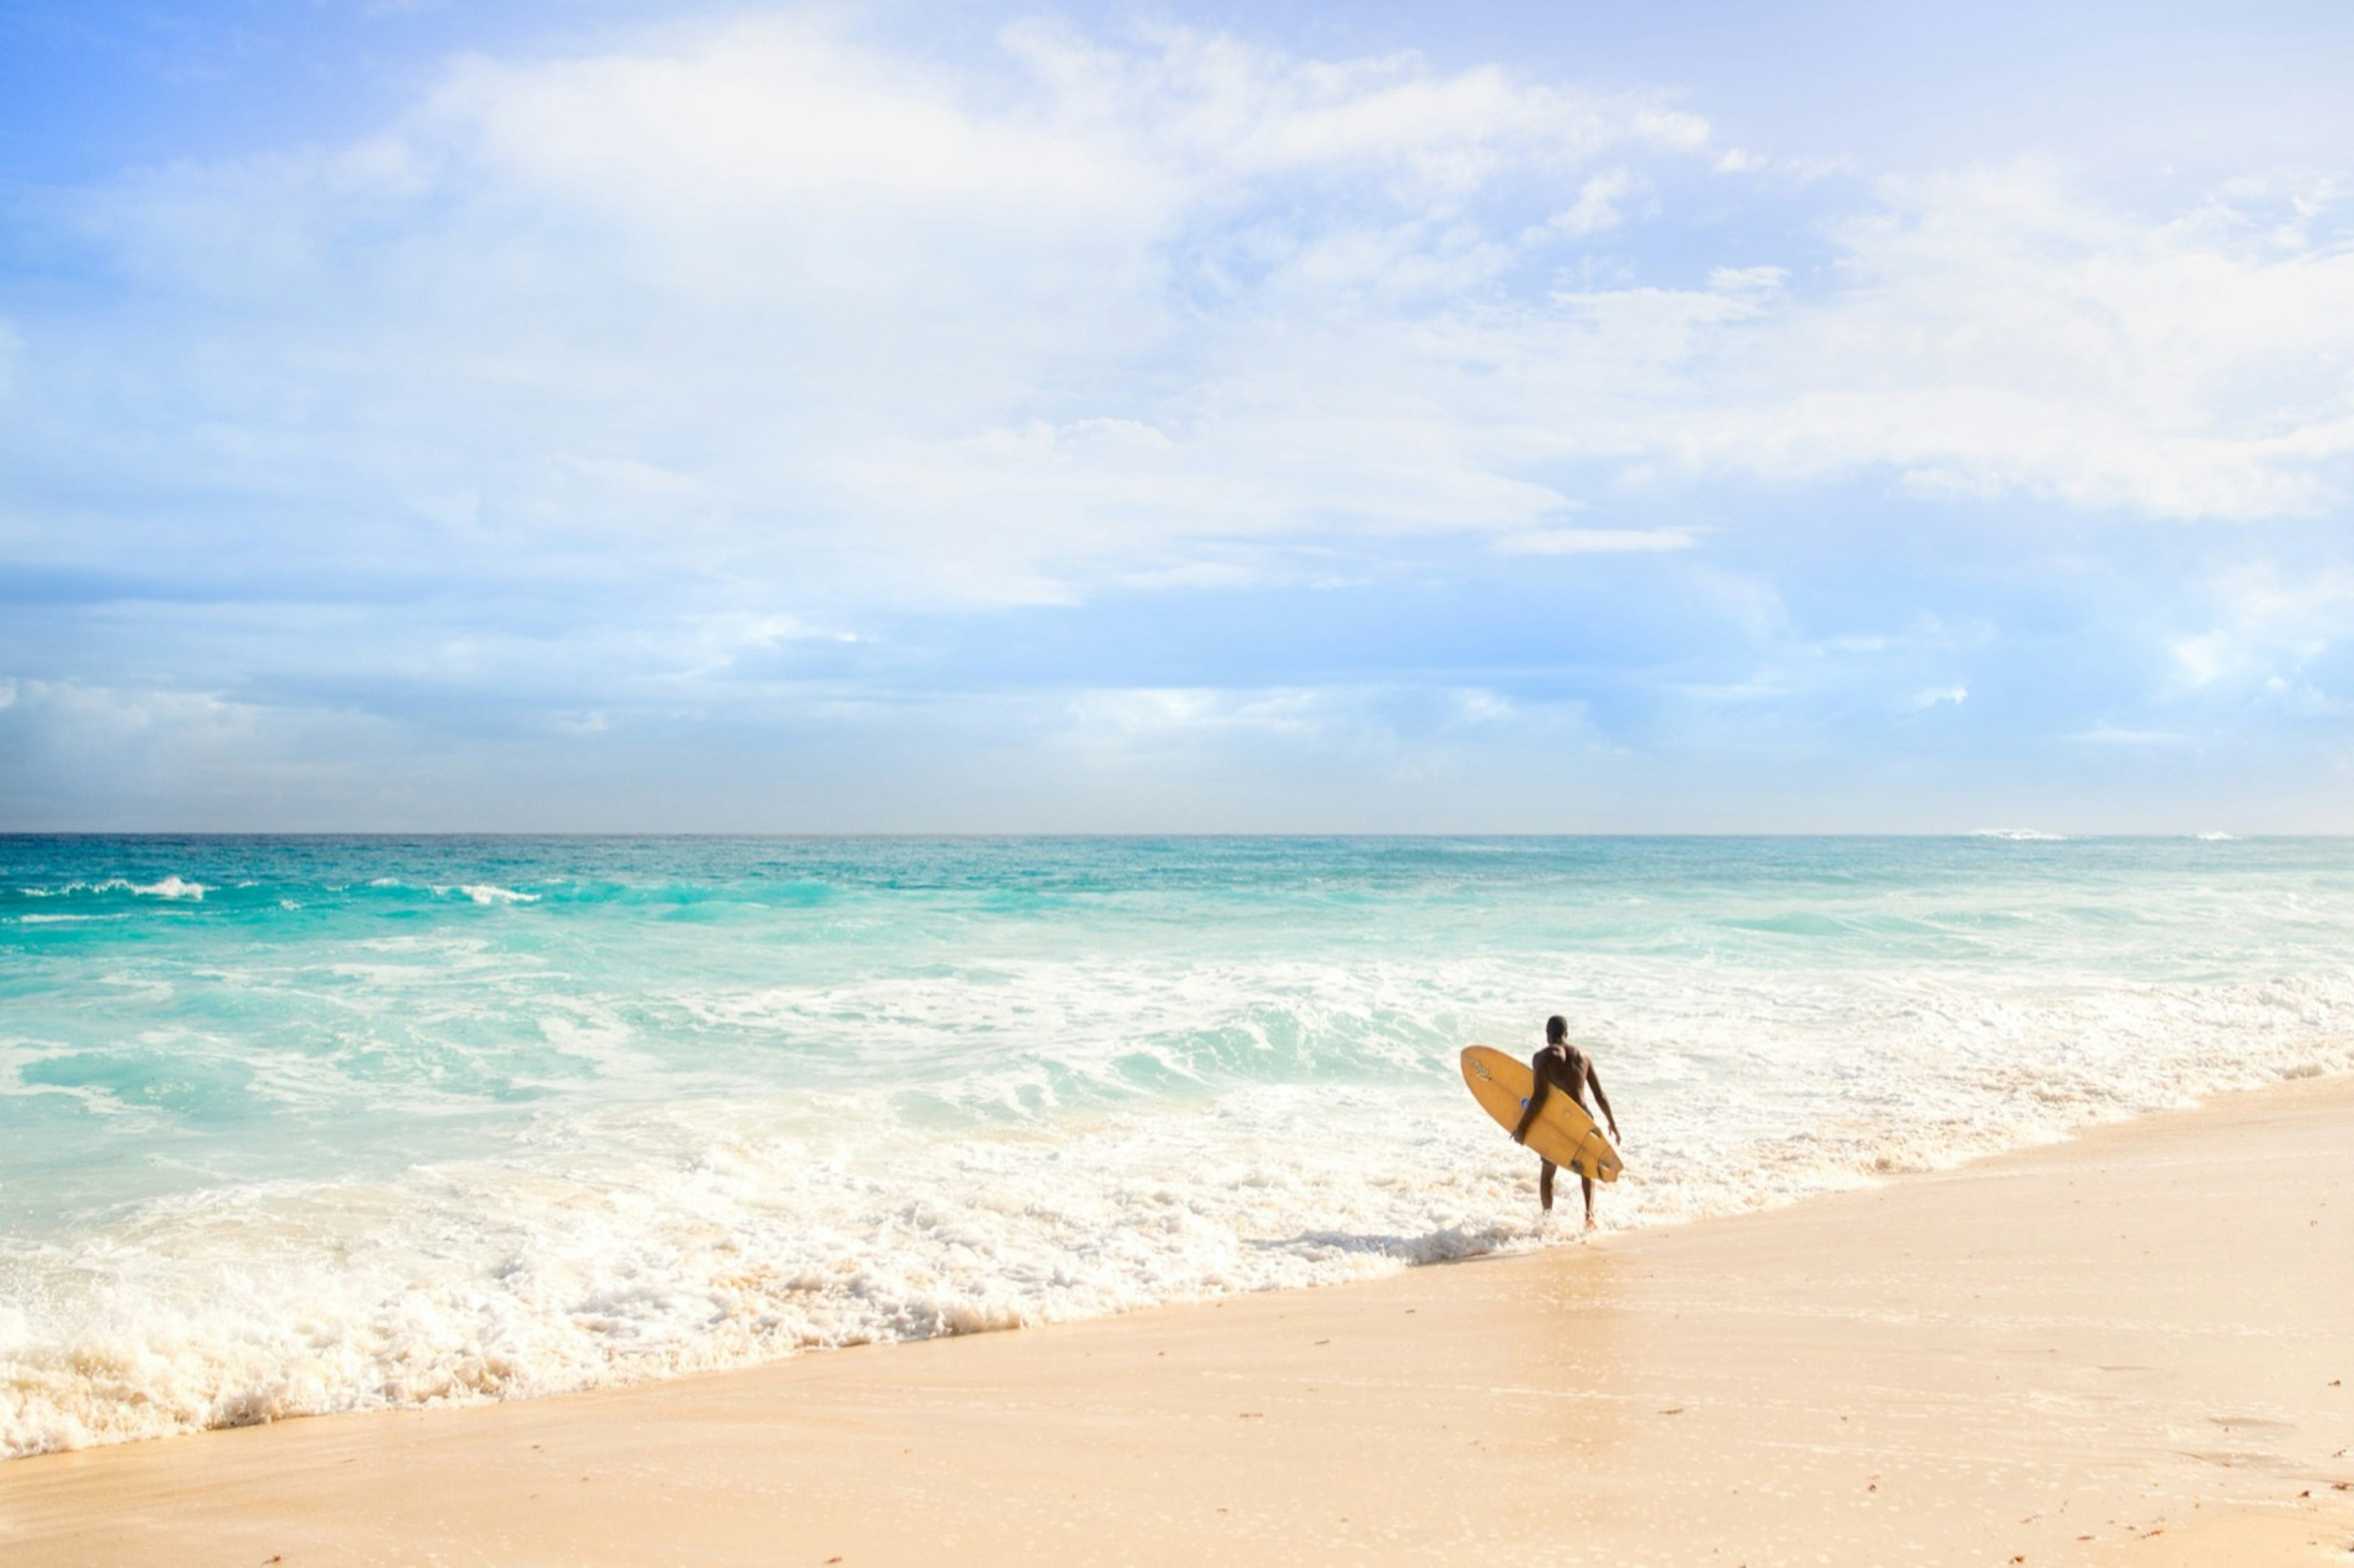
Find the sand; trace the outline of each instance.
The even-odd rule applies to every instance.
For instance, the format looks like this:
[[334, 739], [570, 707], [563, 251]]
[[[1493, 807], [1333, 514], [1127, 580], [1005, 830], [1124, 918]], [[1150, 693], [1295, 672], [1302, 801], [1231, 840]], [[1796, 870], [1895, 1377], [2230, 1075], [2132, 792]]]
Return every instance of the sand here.
[[0, 1465], [0, 1561], [11, 1564], [523, 1564], [1542, 1561], [1549, 1563], [2354, 1563], [2354, 1080], [2309, 1080], [2091, 1132], [2078, 1140], [1744, 1217], [1414, 1272], [1363, 1285], [1267, 1295], [1026, 1331], [813, 1355], [764, 1369], [506, 1405], [299, 1421]]

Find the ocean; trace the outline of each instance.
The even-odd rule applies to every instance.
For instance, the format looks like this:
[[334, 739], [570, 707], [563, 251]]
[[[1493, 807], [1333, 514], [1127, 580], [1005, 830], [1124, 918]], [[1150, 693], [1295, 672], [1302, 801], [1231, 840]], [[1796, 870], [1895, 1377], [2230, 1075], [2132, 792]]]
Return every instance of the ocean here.
[[1541, 1223], [1533, 1167], [1464, 1092], [1456, 1054], [1475, 1041], [1526, 1054], [1553, 1012], [1593, 1053], [1622, 1128], [1628, 1175], [1599, 1197], [1605, 1229], [1668, 1224], [1888, 1179], [2235, 1087], [2354, 1068], [2354, 841], [2088, 839], [2007, 834], [1943, 839], [1422, 839], [0, 838], [0, 1455], [20, 1455], [308, 1414], [535, 1395], [764, 1361], [827, 1347], [1015, 1327], [1237, 1292], [1331, 1283], [1486, 1251], [1576, 1242], [1578, 1196]]

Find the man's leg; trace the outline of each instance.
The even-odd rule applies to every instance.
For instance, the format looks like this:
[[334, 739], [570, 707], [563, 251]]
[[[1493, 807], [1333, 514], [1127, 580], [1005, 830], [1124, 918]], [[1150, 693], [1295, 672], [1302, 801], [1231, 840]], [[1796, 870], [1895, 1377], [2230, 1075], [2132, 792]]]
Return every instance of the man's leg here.
[[1540, 1191], [1542, 1209], [1549, 1213], [1553, 1207], [1554, 1176], [1556, 1168], [1553, 1162], [1541, 1158]]
[[1588, 1229], [1596, 1228], [1594, 1207], [1595, 1184], [1592, 1179], [1581, 1174], [1580, 1178], [1585, 1200], [1585, 1225]]

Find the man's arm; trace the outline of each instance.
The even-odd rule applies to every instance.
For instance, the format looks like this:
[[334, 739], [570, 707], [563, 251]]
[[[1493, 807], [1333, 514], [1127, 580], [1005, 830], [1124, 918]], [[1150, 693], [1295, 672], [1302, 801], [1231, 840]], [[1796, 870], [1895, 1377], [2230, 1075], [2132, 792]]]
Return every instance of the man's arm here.
[[1586, 1070], [1587, 1082], [1595, 1096], [1597, 1104], [1603, 1112], [1612, 1138], [1617, 1140], [1620, 1135], [1608, 1099], [1590, 1062]]
[[1542, 1055], [1532, 1059], [1532, 1087], [1522, 1118], [1511, 1135], [1515, 1143], [1524, 1143], [1527, 1132], [1533, 1124], [1543, 1104], [1549, 1086], [1543, 1066], [1543, 1059]]

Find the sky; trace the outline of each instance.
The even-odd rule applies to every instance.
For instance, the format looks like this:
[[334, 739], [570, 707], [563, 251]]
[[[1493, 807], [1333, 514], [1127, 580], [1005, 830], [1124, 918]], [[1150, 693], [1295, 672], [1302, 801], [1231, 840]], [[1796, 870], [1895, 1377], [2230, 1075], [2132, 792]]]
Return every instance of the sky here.
[[623, 0], [225, 0], [186, 5], [0, 3], [0, 831], [1244, 832], [2354, 832], [2354, 16], [2345, 5], [1352, 4], [652, 5]]

